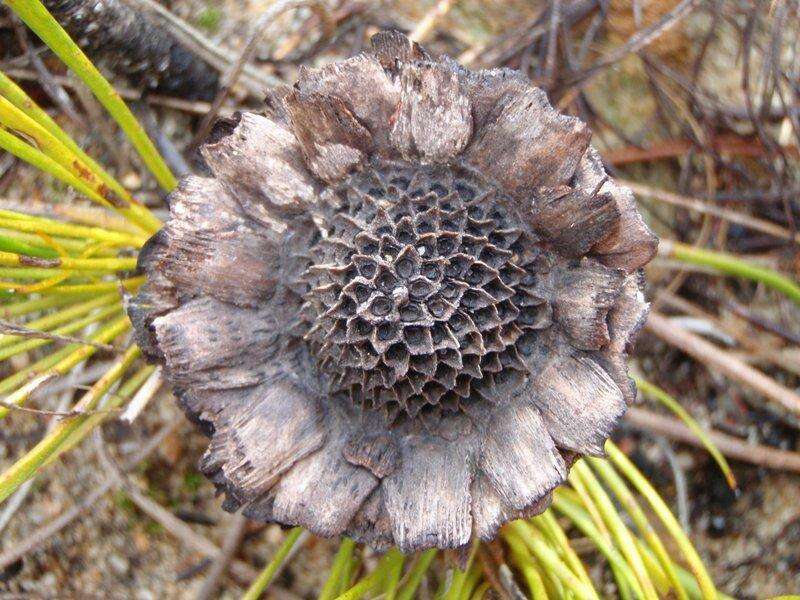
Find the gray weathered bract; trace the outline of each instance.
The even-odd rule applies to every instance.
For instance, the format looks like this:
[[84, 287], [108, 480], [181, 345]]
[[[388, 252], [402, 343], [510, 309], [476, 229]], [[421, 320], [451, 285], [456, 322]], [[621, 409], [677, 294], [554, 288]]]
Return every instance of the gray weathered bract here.
[[639, 215], [631, 192], [608, 179], [583, 122], [554, 112], [543, 93], [514, 71], [467, 71], [446, 58], [436, 60], [399, 33], [385, 32], [373, 37], [373, 52], [302, 73], [296, 86], [271, 93], [268, 115], [244, 114], [220, 124], [203, 152], [212, 177], [187, 177], [170, 197], [171, 220], [148, 244], [139, 258], [148, 282], [130, 306], [139, 341], [147, 356], [162, 363], [183, 407], [212, 437], [201, 468], [226, 494], [226, 507], [260, 520], [303, 526], [323, 536], [346, 535], [379, 547], [396, 545], [402, 550], [463, 547], [476, 535], [489, 540], [507, 520], [543, 511], [577, 455], [597, 455], [634, 394], [625, 366], [626, 348], [646, 316], [640, 268], [652, 258], [658, 243]]

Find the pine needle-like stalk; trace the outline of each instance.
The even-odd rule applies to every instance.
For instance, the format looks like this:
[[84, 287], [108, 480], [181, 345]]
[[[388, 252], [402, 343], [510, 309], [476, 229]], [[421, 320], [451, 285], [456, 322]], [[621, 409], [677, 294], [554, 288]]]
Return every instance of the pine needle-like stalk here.
[[277, 571], [283, 563], [303, 532], [302, 528], [293, 528], [287, 535], [275, 555], [242, 597], [242, 600], [257, 600], [261, 594], [271, 581]]
[[700, 557], [675, 517], [660, 496], [648, 481], [626, 456], [611, 442], [607, 442], [606, 449], [611, 461], [628, 479], [631, 483], [644, 497], [680, 548], [691, 570], [695, 575], [704, 599], [717, 598], [717, 591]]
[[4, 0], [5, 4], [21, 18], [48, 46], [89, 88], [126, 134], [146, 165], [163, 188], [168, 191], [174, 188], [177, 182], [142, 127], [115, 90], [38, 0]]
[[638, 376], [632, 376], [638, 388], [643, 394], [655, 399], [674, 413], [694, 433], [718, 465], [729, 485], [734, 490], [737, 486], [736, 479], [726, 459], [699, 423], [682, 407], [678, 401], [662, 389]]
[[[19, 485], [31, 477], [36, 471], [77, 429], [88, 416], [78, 415], [75, 417], [62, 421], [40, 442], [20, 460], [0, 476], [0, 503], [17, 489]], [[140, 354], [138, 348], [132, 346], [92, 387], [77, 404], [74, 410], [84, 412], [93, 411], [114, 383], [120, 380]]]
[[800, 304], [800, 287], [794, 281], [771, 269], [754, 264], [747, 260], [728, 253], [699, 248], [671, 240], [661, 240], [659, 248], [659, 255], [668, 258], [673, 258], [686, 263], [709, 267], [725, 274], [761, 283], [779, 292], [796, 303]]

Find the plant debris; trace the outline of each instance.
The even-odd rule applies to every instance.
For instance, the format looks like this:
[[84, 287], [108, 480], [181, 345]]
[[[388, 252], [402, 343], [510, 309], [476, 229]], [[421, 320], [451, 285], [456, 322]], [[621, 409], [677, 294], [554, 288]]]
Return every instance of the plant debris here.
[[302, 73], [296, 86], [271, 93], [269, 116], [245, 113], [222, 123], [202, 154], [214, 177], [186, 177], [169, 199], [171, 219], [140, 254], [139, 264], [149, 279], [129, 308], [142, 350], [161, 363], [189, 416], [200, 421], [213, 437], [201, 468], [227, 495], [226, 507], [258, 520], [302, 526], [321, 536], [343, 535], [381, 547], [397, 546], [403, 551], [467, 546], [474, 535], [491, 540], [505, 521], [544, 510], [577, 454], [603, 455], [603, 445], [636, 393], [626, 374], [626, 348], [646, 316], [641, 268], [655, 255], [656, 240], [637, 211], [631, 193], [607, 177], [583, 122], [553, 111], [542, 92], [514, 71], [469, 71], [444, 58], [437, 60], [398, 32], [383, 32], [372, 37], [373, 52]]

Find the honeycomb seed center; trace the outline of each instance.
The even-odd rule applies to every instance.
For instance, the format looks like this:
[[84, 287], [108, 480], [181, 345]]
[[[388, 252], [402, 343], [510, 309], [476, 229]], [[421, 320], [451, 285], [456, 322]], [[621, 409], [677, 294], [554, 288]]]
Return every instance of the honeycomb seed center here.
[[500, 390], [520, 383], [527, 373], [523, 358], [538, 330], [549, 325], [549, 307], [536, 288], [541, 276], [541, 249], [530, 235], [520, 230], [508, 208], [508, 200], [478, 175], [459, 166], [435, 166], [383, 161], [373, 163], [324, 194], [330, 209], [324, 225], [327, 234], [314, 248], [306, 298], [307, 332], [305, 336], [334, 390], [346, 392], [355, 402], [383, 410], [391, 422], [402, 415], [413, 418], [422, 413], [458, 412], [477, 402], [496, 401]]

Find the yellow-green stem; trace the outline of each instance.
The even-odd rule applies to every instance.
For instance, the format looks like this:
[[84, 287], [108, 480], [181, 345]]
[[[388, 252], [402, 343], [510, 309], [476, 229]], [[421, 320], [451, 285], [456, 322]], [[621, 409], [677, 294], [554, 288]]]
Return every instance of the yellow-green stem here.
[[641, 585], [644, 597], [649, 600], [657, 600], [657, 595], [652, 581], [651, 581], [633, 540], [633, 536], [622, 520], [613, 503], [586, 464], [581, 459], [573, 466], [570, 478], [575, 477], [580, 479], [595, 502], [602, 516], [604, 521], [617, 545], [626, 559], [631, 565], [632, 569]]
[[548, 574], [557, 579], [571, 593], [582, 600], [599, 600], [596, 592], [579, 579], [560, 558], [555, 550], [548, 545], [540, 532], [522, 521], [514, 521], [507, 526], [517, 533], [531, 552], [544, 566], [548, 570]]
[[[82, 316], [95, 309], [109, 304], [119, 300], [118, 294], [106, 294], [98, 297], [74, 304], [66, 308], [36, 319], [31, 320], [25, 323], [25, 327], [41, 330], [47, 330], [68, 322], [77, 317]], [[23, 339], [19, 336], [11, 335], [0, 335], [0, 348], [16, 343]]]
[[678, 522], [661, 497], [627, 457], [609, 440], [605, 447], [607, 453], [616, 468], [620, 470], [646, 500], [677, 543], [697, 581], [704, 600], [711, 600], [717, 598], [717, 590], [702, 561]]
[[672, 561], [666, 549], [630, 490], [608, 461], [589, 457], [588, 462], [600, 476], [633, 521], [642, 536], [655, 554], [665, 574], [671, 583], [675, 592], [680, 600], [688, 600], [688, 597], [677, 575], [676, 567]]
[[27, 163], [67, 184], [88, 198], [108, 208], [113, 208], [112, 204], [81, 179], [46, 154], [28, 144], [4, 129], [0, 127], [0, 148], [6, 151]]
[[[45, 462], [79, 425], [88, 415], [81, 415], [61, 420], [50, 433], [22, 458], [0, 475], [0, 502], [4, 501], [10, 495], [23, 483], [35, 474], [38, 468]], [[88, 411], [94, 410], [102, 397], [116, 381], [120, 379], [139, 355], [139, 349], [132, 346], [91, 388], [82, 398], [79, 403], [81, 410]]]
[[27, 254], [47, 258], [66, 254], [75, 256], [90, 251], [92, 257], [111, 257], [119, 255], [119, 250], [106, 243], [100, 243], [90, 240], [75, 239], [58, 236], [52, 236], [43, 232], [37, 233], [28, 233], [17, 230], [3, 229], [0, 225], [0, 237], [4, 242], [8, 241], [28, 245], [32, 251], [25, 251], [21, 245], [16, 248], [6, 247], [0, 244], [0, 250], [21, 254]]
[[502, 532], [503, 538], [508, 545], [515, 565], [521, 573], [527, 584], [533, 600], [548, 600], [548, 596], [544, 582], [538, 570], [535, 565], [535, 561], [522, 540], [507, 527], [505, 527]]
[[387, 553], [381, 560], [375, 570], [360, 580], [351, 588], [337, 597], [336, 600], [358, 600], [365, 594], [369, 592], [379, 585], [381, 581], [385, 578], [393, 560], [393, 556]]
[[133, 294], [145, 281], [145, 277], [141, 276], [132, 278], [99, 283], [67, 285], [61, 285], [43, 290], [41, 294], [53, 294], [84, 295], [94, 293], [100, 293], [122, 289]]
[[0, 234], [0, 251], [8, 252], [42, 258], [54, 258], [58, 256], [58, 252], [54, 249], [44, 245], [44, 241], [40, 238], [37, 245], [29, 243], [29, 240], [21, 239], [17, 233], [13, 232], [9, 235], [4, 232]]
[[744, 278], [759, 282], [782, 293], [800, 305], [800, 286], [790, 279], [773, 270], [759, 266], [746, 260], [727, 253], [699, 248], [679, 242], [670, 240], [661, 240], [659, 248], [659, 255], [698, 265], [707, 266], [726, 274]]
[[21, 18], [25, 23], [86, 85], [123, 130], [146, 165], [164, 190], [171, 191], [176, 185], [175, 178], [139, 123], [120, 96], [46, 9], [39, 0], [4, 0], [5, 4]]
[[113, 177], [104, 170], [100, 165], [84, 152], [82, 148], [43, 110], [15, 83], [0, 70], [0, 94], [40, 125], [76, 155], [110, 188], [120, 197], [129, 202], [135, 203], [129, 192]]
[[562, 494], [556, 493], [553, 500], [553, 508], [567, 517], [582, 533], [588, 537], [606, 559], [618, 575], [618, 583], [631, 587], [639, 598], [644, 596], [640, 585], [629, 565], [619, 552], [592, 522], [590, 517], [584, 508], [568, 499]]
[[394, 600], [396, 596], [404, 563], [405, 563], [405, 557], [395, 548], [388, 551], [393, 556], [386, 578], [384, 586], [386, 600]]
[[75, 280], [72, 283], [82, 282], [88, 279], [90, 280], [100, 278], [109, 274], [107, 271], [82, 271], [78, 272], [54, 268], [24, 267], [0, 267], [0, 278], [14, 281], [0, 281], [0, 287], [11, 289], [16, 289], [21, 292], [26, 293], [32, 293], [33, 290], [28, 290], [24, 288], [29, 284], [22, 280], [34, 279], [35, 280], [50, 280], [55, 278], [59, 278], [59, 283], [68, 279]]
[[472, 545], [465, 569], [463, 571], [459, 569], [454, 573], [451, 584], [444, 597], [444, 600], [458, 600], [462, 595], [462, 590], [465, 583], [468, 578], [477, 552], [479, 542], [476, 538]]
[[19, 218], [17, 213], [0, 210], [0, 227], [18, 231], [36, 234], [43, 233], [56, 236], [61, 236], [83, 240], [94, 240], [116, 246], [140, 248], [148, 239], [144, 236], [135, 236], [116, 231], [112, 231], [98, 227], [90, 227], [37, 217], [30, 217], [26, 219]]
[[542, 529], [546, 529], [554, 543], [555, 547], [568, 565], [588, 586], [594, 586], [581, 560], [570, 544], [566, 535], [553, 515], [552, 511], [548, 510], [532, 520], [532, 522], [540, 524]]
[[17, 302], [6, 304], [0, 304], [0, 317], [8, 319], [9, 318], [24, 316], [36, 312], [79, 302], [81, 299], [81, 295], [69, 296], [50, 296], [39, 298], [30, 298]]
[[437, 554], [437, 549], [430, 549], [418, 555], [406, 578], [405, 584], [397, 596], [397, 600], [410, 600], [415, 597], [416, 592], [425, 574], [429, 568], [431, 563]]
[[58, 269], [66, 271], [120, 271], [135, 270], [137, 261], [136, 257], [116, 258], [83, 258], [61, 257], [53, 259], [33, 259], [22, 255], [5, 252], [0, 252], [0, 266], [19, 267], [33, 266], [48, 269]]
[[729, 486], [733, 489], [737, 487], [736, 479], [726, 459], [705, 431], [692, 416], [678, 401], [661, 388], [642, 378], [633, 375], [632, 377], [638, 388], [642, 393], [655, 399], [665, 406], [681, 419], [688, 428], [693, 431], [715, 461], [725, 476]]
[[350, 562], [355, 548], [355, 542], [349, 538], [342, 538], [341, 540], [326, 581], [320, 593], [318, 600], [330, 600], [336, 597], [344, 587], [342, 584], [342, 576], [346, 565]]
[[81, 422], [64, 442], [54, 448], [54, 452], [41, 467], [46, 467], [63, 454], [68, 451], [85, 438], [88, 433], [103, 421], [114, 414], [112, 411], [133, 395], [155, 371], [155, 366], [147, 365], [141, 368], [122, 383], [117, 391], [112, 394], [107, 395], [106, 400], [99, 406], [100, 412], [94, 412]]
[[266, 566], [242, 597], [242, 600], [257, 600], [270, 583], [278, 569], [279, 569], [303, 532], [301, 528], [297, 527], [289, 531], [284, 541], [273, 558]]
[[[11, 389], [28, 378], [29, 374], [46, 375], [40, 371], [47, 368], [47, 374], [62, 375], [68, 372], [79, 363], [88, 358], [98, 351], [96, 347], [76, 344], [71, 344], [62, 350], [16, 373], [0, 382], [0, 393], [4, 393], [7, 386], [11, 385]], [[131, 323], [125, 315], [101, 327], [96, 333], [88, 338], [89, 341], [100, 343], [108, 343], [129, 329]], [[6, 403], [19, 406], [23, 404], [37, 387], [37, 380], [33, 379], [5, 398]], [[5, 417], [11, 409], [4, 407], [0, 407], [0, 419]], [[52, 364], [53, 357], [58, 357]]]
[[[55, 329], [51, 334], [64, 336], [70, 335], [84, 328], [89, 325], [103, 320], [113, 315], [121, 313], [123, 309], [119, 302], [117, 305], [103, 308], [92, 314]], [[5, 360], [18, 354], [53, 343], [54, 340], [39, 338], [25, 340], [0, 349], [0, 361]]]
[[58, 138], [4, 97], [0, 96], [0, 125], [31, 140], [39, 150], [59, 164], [77, 178], [82, 181], [99, 196], [107, 200], [111, 206], [127, 218], [141, 226], [145, 231], [154, 232], [159, 228], [160, 222], [146, 208], [139, 205], [128, 193], [122, 196], [111, 188], [103, 178]]

